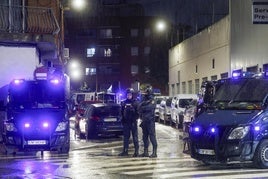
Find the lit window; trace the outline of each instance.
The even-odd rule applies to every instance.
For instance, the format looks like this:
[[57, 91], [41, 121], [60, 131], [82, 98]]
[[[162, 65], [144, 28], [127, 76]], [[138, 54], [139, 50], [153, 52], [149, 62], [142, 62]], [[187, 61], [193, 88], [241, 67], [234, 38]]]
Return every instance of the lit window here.
[[137, 37], [138, 35], [138, 29], [131, 29], [131, 37]]
[[139, 51], [138, 53], [138, 47], [131, 47], [131, 56], [138, 56]]
[[107, 57], [111, 57], [112, 56], [112, 52], [110, 48], [106, 49], [104, 49], [104, 56]]
[[95, 54], [95, 50], [96, 52], [95, 48], [88, 48], [87, 51], [87, 57], [93, 57]]
[[96, 68], [86, 68], [86, 73], [87, 77], [89, 75], [96, 75]]
[[145, 37], [149, 37], [151, 33], [150, 29], [146, 28], [145, 30], [144, 28], [144, 35]]
[[144, 55], [149, 55], [150, 53], [150, 47], [145, 47], [144, 50]]

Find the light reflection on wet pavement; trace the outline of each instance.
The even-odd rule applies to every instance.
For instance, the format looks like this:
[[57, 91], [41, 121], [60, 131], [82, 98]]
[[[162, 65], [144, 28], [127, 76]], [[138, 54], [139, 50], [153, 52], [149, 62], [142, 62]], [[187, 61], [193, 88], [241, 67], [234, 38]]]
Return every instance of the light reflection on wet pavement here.
[[[122, 149], [122, 138], [107, 137], [96, 140], [87, 141], [73, 138], [73, 133], [71, 133], [71, 150], [69, 155], [60, 155], [48, 152], [44, 152], [44, 156], [41, 156], [41, 152], [24, 153], [22, 152], [15, 155], [0, 155], [0, 170], [1, 178], [14, 178], [18, 179], [23, 178], [64, 178], [84, 178], [85, 176], [99, 178], [118, 178], [118, 174], [112, 173], [107, 173], [98, 165], [100, 165], [98, 160], [107, 161], [119, 160], [117, 156]], [[181, 133], [176, 129], [161, 124], [157, 124], [158, 152], [158, 158], [170, 158], [183, 157], [186, 155], [182, 153], [182, 141], [180, 138]], [[149, 162], [148, 165], [154, 164], [156, 167], [158, 159], [149, 159], [143, 158], [137, 159], [136, 157], [133, 161]], [[143, 148], [141, 132], [139, 130], [140, 148], [140, 153], [142, 153]], [[132, 154], [134, 148], [131, 148], [129, 153]], [[90, 172], [86, 167], [90, 164]], [[129, 158], [126, 158], [127, 160], [133, 160]]]

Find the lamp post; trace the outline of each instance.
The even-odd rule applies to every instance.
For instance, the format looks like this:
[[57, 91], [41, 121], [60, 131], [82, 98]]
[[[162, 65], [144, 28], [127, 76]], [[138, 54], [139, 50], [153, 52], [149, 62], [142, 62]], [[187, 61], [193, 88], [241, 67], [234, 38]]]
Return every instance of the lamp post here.
[[72, 7], [73, 7], [77, 10], [83, 10], [81, 9], [85, 8], [86, 4], [86, 1], [84, 0], [73, 0], [72, 3]]

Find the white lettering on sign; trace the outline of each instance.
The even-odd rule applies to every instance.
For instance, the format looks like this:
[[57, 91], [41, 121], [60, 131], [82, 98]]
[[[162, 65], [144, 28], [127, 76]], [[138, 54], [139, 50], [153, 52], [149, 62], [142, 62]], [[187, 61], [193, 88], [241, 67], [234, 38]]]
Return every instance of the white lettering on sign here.
[[268, 24], [268, 2], [260, 2], [254, 1], [253, 3], [252, 12], [252, 16], [253, 24]]

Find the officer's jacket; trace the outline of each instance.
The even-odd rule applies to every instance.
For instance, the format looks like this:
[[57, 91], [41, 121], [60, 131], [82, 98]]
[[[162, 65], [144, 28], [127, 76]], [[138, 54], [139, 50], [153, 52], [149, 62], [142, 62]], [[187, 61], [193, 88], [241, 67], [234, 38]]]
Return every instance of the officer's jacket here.
[[139, 116], [138, 111], [138, 104], [136, 100], [133, 99], [129, 100], [131, 99], [127, 99], [121, 102], [122, 121], [124, 123], [129, 123], [136, 122]]
[[138, 108], [139, 113], [141, 117], [142, 121], [150, 120], [154, 120], [154, 114], [156, 106], [155, 100], [152, 98], [148, 98], [150, 99], [145, 99], [145, 100], [141, 102]]

